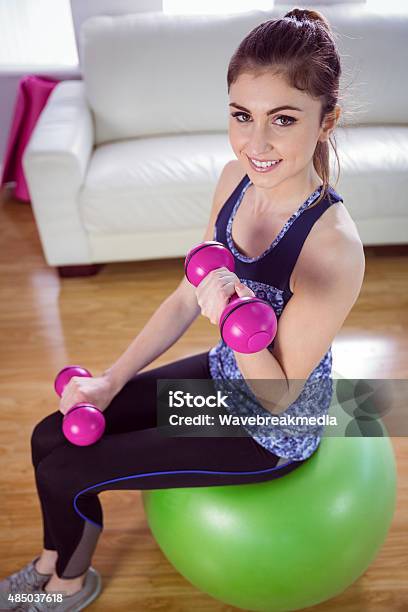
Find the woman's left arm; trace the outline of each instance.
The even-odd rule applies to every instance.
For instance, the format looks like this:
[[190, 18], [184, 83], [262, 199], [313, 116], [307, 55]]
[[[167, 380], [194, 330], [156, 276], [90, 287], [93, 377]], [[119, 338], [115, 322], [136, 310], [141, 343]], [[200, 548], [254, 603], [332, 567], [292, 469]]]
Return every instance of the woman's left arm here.
[[[293, 295], [284, 309], [280, 317], [272, 351], [265, 349], [256, 353], [248, 354], [234, 352], [237, 364], [247, 382], [264, 407], [273, 414], [280, 414], [299, 396], [309, 376], [328, 350], [333, 340], [351, 310], [359, 295], [364, 277], [365, 265], [363, 246], [360, 240], [331, 229], [333, 233], [327, 236], [329, 248], [322, 248], [313, 265], [305, 266], [296, 282]], [[276, 381], [274, 385], [270, 384], [271, 379]], [[245, 295], [245, 291], [237, 292], [241, 295]]]

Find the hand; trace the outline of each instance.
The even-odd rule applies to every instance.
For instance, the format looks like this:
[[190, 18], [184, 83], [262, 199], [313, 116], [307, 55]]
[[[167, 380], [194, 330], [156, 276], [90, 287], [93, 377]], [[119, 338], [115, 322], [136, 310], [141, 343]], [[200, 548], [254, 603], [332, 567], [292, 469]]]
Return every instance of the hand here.
[[108, 406], [116, 394], [109, 379], [105, 376], [95, 377], [91, 377], [73, 376], [65, 387], [60, 400], [59, 410], [65, 415], [71, 407], [78, 403], [86, 402], [95, 406], [103, 412]]
[[242, 283], [237, 275], [225, 267], [222, 267], [210, 272], [201, 282], [197, 287], [195, 291], [198, 303], [201, 309], [201, 313], [208, 318], [212, 324], [218, 325], [222, 313], [229, 301], [232, 295], [236, 292], [239, 297], [256, 297], [253, 291]]

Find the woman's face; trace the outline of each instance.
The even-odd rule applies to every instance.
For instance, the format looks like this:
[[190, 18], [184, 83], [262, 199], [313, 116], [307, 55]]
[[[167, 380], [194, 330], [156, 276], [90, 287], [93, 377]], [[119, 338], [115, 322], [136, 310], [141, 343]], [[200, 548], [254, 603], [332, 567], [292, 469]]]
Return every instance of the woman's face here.
[[[305, 171], [307, 177], [309, 169], [314, 172], [312, 160], [318, 139], [325, 140], [330, 136], [320, 125], [321, 102], [313, 99], [310, 95], [289, 86], [283, 77], [276, 75], [269, 71], [259, 75], [243, 72], [230, 87], [229, 98], [229, 138], [233, 150], [252, 182], [261, 187], [268, 188], [276, 186], [283, 181]], [[280, 160], [278, 164], [259, 169], [255, 167], [251, 159], [264, 161]]]

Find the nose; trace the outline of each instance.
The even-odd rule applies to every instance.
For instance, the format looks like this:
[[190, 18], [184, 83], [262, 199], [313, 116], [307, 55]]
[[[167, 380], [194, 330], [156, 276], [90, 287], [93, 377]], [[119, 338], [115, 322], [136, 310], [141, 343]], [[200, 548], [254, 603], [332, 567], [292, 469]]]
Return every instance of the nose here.
[[261, 127], [258, 128], [254, 127], [250, 136], [249, 141], [247, 145], [247, 151], [249, 156], [255, 158], [259, 156], [260, 157], [270, 154], [273, 149], [273, 145], [269, 142], [267, 132]]

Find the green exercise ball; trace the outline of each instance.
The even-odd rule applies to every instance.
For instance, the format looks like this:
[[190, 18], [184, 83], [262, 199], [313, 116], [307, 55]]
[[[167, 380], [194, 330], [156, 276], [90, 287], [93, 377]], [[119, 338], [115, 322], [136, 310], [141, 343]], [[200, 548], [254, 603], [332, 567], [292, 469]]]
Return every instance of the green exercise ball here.
[[395, 508], [396, 490], [396, 469], [393, 449], [389, 437], [325, 437], [311, 458], [294, 471], [278, 479], [254, 484], [164, 489], [143, 491], [142, 498], [149, 526], [162, 552], [178, 571], [198, 589], [223, 602], [246, 610], [276, 612], [299, 610], [327, 600], [341, 593], [364, 573], [377, 554], [386, 537]]

